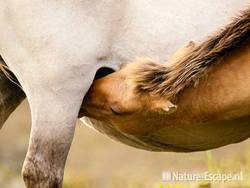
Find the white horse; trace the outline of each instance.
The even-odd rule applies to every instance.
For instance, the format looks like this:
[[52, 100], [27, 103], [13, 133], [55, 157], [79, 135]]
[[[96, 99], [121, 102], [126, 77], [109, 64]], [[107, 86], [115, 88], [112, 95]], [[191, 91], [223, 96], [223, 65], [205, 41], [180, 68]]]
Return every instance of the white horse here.
[[29, 101], [32, 117], [32, 128], [29, 147], [22, 171], [25, 183], [28, 188], [51, 187], [61, 187], [65, 162], [71, 143], [80, 106], [83, 98], [90, 86], [98, 69], [102, 67], [107, 67], [117, 70], [121, 64], [139, 56], [157, 58], [162, 62], [179, 47], [191, 40], [200, 40], [226, 23], [250, 2], [249, 0], [209, 0], [205, 1], [189, 0], [161, 0], [157, 1], [147, 0], [122, 0], [118, 1], [112, 0], [69, 0], [65, 1], [47, 0], [0, 0], [0, 54], [5, 62], [18, 79]]

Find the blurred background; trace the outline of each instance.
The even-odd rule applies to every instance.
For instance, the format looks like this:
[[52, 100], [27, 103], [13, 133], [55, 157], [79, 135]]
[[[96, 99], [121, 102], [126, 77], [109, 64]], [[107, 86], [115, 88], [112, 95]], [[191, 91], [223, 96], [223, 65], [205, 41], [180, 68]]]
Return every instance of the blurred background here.
[[[245, 188], [250, 187], [250, 140], [240, 143], [205, 152], [185, 153], [157, 153], [144, 151], [133, 148], [114, 141], [103, 135], [87, 127], [78, 120], [74, 140], [68, 158], [65, 171], [64, 184], [63, 188], [184, 188], [188, 187], [207, 188], [213, 187], [217, 188]], [[30, 128], [30, 112], [27, 101], [24, 101], [20, 107], [12, 114], [2, 129], [0, 133], [0, 188], [25, 188], [20, 175], [22, 165], [26, 152], [28, 144]], [[162, 182], [162, 171], [189, 172], [201, 173], [208, 170], [212, 172], [229, 173], [237, 173], [241, 171], [243, 175], [243, 181], [237, 181], [224, 183], [214, 182]]]

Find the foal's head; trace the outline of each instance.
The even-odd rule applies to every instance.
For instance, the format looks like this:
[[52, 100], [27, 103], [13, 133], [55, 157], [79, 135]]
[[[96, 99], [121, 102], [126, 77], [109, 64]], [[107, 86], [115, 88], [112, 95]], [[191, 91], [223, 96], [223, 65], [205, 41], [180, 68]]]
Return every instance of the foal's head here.
[[[148, 131], [156, 130], [155, 121], [164, 121], [164, 117], [176, 111], [177, 107], [165, 96], [156, 93], [144, 91], [142, 89], [138, 89], [138, 78], [146, 71], [153, 71], [160, 68], [166, 67], [157, 63], [150, 59], [139, 59], [134, 62], [126, 64], [118, 71], [110, 74], [93, 82], [92, 86], [85, 97], [81, 110], [83, 116], [84, 115], [89, 116], [109, 123], [125, 132], [137, 134], [144, 134]], [[175, 53], [171, 61], [172, 62], [176, 61], [180, 57], [195, 44], [191, 43], [189, 45]]]
[[141, 131], [145, 131], [147, 129], [138, 127], [142, 121], [145, 126], [144, 120], [149, 117], [152, 119], [155, 115], [162, 114], [167, 114], [173, 112], [176, 108], [176, 106], [169, 102], [167, 99], [160, 96], [142, 92], [136, 90], [136, 84], [133, 79], [134, 75], [135, 66], [143, 66], [144, 62], [138, 62], [129, 64], [124, 67], [119, 71], [115, 72], [95, 81], [85, 97], [81, 111], [83, 112], [83, 114], [94, 118], [100, 120], [107, 122], [125, 131], [132, 133], [137, 133]]

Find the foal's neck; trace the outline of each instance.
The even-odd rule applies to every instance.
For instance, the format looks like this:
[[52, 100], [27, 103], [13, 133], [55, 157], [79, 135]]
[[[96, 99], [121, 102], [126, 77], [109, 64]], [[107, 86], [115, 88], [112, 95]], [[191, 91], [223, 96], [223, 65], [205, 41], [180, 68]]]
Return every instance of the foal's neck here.
[[220, 121], [240, 118], [245, 116], [249, 116], [250, 112], [250, 68], [250, 40], [248, 40], [240, 47], [236, 49], [227, 55], [220, 59], [218, 63], [214, 63], [207, 72], [206, 76], [204, 76], [196, 87], [191, 87], [187, 88], [177, 96], [177, 103], [180, 110], [177, 116], [181, 115], [182, 119], [186, 117], [190, 121], [214, 121], [218, 120]]

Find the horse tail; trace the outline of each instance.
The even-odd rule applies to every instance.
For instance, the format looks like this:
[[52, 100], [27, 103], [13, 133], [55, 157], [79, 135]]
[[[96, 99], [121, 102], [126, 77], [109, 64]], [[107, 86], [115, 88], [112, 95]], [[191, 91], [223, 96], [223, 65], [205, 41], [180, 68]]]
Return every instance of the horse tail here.
[[12, 72], [7, 65], [1, 56], [0, 54], [0, 77], [3, 77], [4, 76], [13, 83], [22, 89], [22, 88], [14, 74]]

